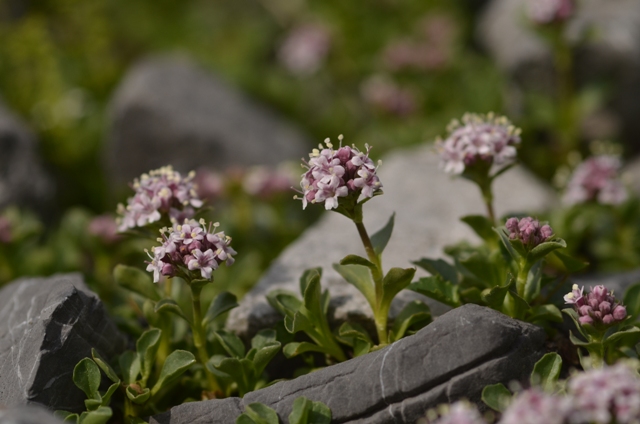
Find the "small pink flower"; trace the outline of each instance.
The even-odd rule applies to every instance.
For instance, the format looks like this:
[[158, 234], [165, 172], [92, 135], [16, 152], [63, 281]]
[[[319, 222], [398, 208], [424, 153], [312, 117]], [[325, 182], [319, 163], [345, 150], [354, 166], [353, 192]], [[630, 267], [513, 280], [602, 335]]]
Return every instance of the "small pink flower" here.
[[578, 285], [574, 284], [571, 293], [564, 296], [565, 303], [573, 305], [578, 314], [580, 324], [586, 324], [597, 325], [601, 324], [606, 325], [613, 325], [625, 319], [627, 314], [624, 306], [620, 304], [610, 291], [606, 287], [599, 285], [592, 288], [586, 296], [583, 295], [584, 288], [578, 289]]
[[539, 221], [531, 217], [526, 217], [519, 220], [516, 218], [509, 218], [505, 226], [509, 232], [509, 240], [520, 240], [528, 249], [532, 249], [542, 243], [550, 239], [553, 235], [553, 231], [550, 226], [545, 224], [541, 226]]
[[541, 25], [557, 22], [562, 22], [567, 20], [573, 16], [575, 7], [574, 0], [528, 0], [528, 10], [530, 19], [535, 23]]
[[620, 179], [619, 173], [621, 166], [621, 161], [617, 156], [602, 155], [590, 158], [586, 160], [575, 169], [570, 179], [565, 192], [563, 200], [568, 204], [578, 204], [588, 202], [594, 202], [605, 204], [617, 205], [627, 200], [628, 194]]
[[290, 32], [278, 51], [278, 57], [283, 66], [292, 73], [301, 76], [312, 74], [320, 69], [331, 48], [331, 38], [329, 32], [322, 26], [311, 24], [305, 24], [295, 28]]

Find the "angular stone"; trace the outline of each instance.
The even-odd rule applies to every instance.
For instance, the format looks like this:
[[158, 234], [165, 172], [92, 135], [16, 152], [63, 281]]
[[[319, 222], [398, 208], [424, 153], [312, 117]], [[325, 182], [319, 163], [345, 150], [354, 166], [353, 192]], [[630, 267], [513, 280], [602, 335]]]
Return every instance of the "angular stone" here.
[[56, 409], [82, 412], [86, 395], [73, 384], [72, 377], [73, 369], [80, 360], [91, 355], [91, 348], [95, 348], [104, 358], [110, 358], [124, 350], [126, 341], [106, 313], [98, 297], [86, 287], [80, 274], [66, 274], [45, 278], [22, 278], [0, 289], [0, 405], [8, 407], [37, 403]]
[[164, 413], [150, 417], [149, 424], [176, 424], [180, 423], [207, 424], [211, 423], [222, 424], [235, 423], [236, 418], [243, 412], [242, 399], [235, 397], [219, 400], [185, 403], [174, 407], [170, 410]]
[[[465, 240], [473, 242], [480, 240], [459, 218], [471, 214], [486, 214], [478, 188], [462, 178], [452, 178], [439, 169], [439, 159], [430, 145], [403, 151], [396, 151], [383, 160], [378, 172], [384, 187], [384, 195], [374, 198], [364, 206], [364, 221], [370, 235], [382, 227], [395, 210], [396, 214], [394, 232], [384, 253], [384, 267], [411, 267], [411, 261], [426, 257], [433, 258], [444, 257], [443, 247]], [[316, 224], [282, 252], [258, 283], [240, 302], [240, 306], [232, 311], [227, 326], [237, 333], [251, 335], [261, 329], [272, 325], [282, 318], [266, 303], [265, 295], [273, 289], [283, 288], [299, 294], [299, 277], [305, 269], [319, 266], [323, 268], [322, 284], [331, 292], [333, 317], [338, 323], [350, 319], [365, 322], [373, 317], [365, 298], [333, 269], [332, 265], [350, 253], [366, 256], [354, 224], [342, 215], [327, 212]], [[515, 212], [543, 210], [556, 203], [554, 192], [521, 167], [516, 167], [496, 180], [494, 189], [496, 210], [499, 215]], [[413, 292], [403, 291], [393, 303], [391, 314], [396, 314], [407, 301], [423, 297]], [[433, 313], [440, 314], [446, 310], [443, 305], [429, 301]], [[428, 274], [418, 268], [417, 277]]]
[[[250, 393], [240, 400], [208, 401], [182, 405], [151, 419], [150, 423], [173, 424], [196, 422], [203, 424], [230, 422], [221, 420], [222, 410], [231, 403], [243, 410], [245, 405], [255, 402], [263, 403], [276, 410], [283, 421], [288, 417], [294, 400], [300, 396], [325, 403], [332, 411], [332, 422], [373, 424], [400, 423], [413, 423], [429, 409], [443, 403], [450, 403], [462, 398], [475, 402], [480, 402], [481, 391], [486, 385], [500, 382], [507, 384], [512, 381], [526, 381], [536, 361], [544, 354], [545, 333], [541, 328], [515, 320], [493, 310], [472, 304], [468, 304], [444, 314], [424, 329], [385, 348], [315, 372]], [[191, 407], [197, 414], [188, 413]], [[197, 416], [199, 421], [190, 421]]]
[[110, 174], [116, 182], [128, 182], [142, 173], [169, 164], [183, 173], [202, 166], [213, 167], [220, 170], [232, 166], [261, 165], [274, 165], [286, 160], [299, 158], [305, 155], [309, 143], [297, 129], [270, 110], [246, 97], [235, 88], [214, 75], [204, 71], [186, 58], [164, 57], [145, 60], [133, 67], [121, 83], [112, 101], [107, 152]]
[[44, 408], [34, 404], [34, 405], [23, 406], [6, 409], [0, 409], [0, 424], [62, 424], [62, 421], [55, 417], [51, 412]]
[[0, 210], [12, 204], [40, 209], [53, 197], [53, 182], [44, 170], [37, 155], [37, 142], [34, 134], [17, 116], [7, 109], [0, 101]]

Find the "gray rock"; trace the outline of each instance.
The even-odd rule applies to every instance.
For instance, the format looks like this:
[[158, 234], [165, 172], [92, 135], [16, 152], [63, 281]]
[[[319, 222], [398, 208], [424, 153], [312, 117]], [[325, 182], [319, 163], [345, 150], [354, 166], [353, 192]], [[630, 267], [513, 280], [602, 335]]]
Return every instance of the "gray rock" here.
[[67, 274], [44, 278], [22, 278], [0, 289], [0, 377], [0, 405], [8, 407], [37, 403], [56, 409], [75, 411], [83, 411], [85, 395], [72, 381], [73, 368], [82, 358], [90, 356], [91, 348], [95, 348], [106, 359], [124, 350], [126, 341], [107, 315], [98, 297], [87, 288], [79, 274]]
[[170, 164], [180, 171], [185, 172], [204, 166], [220, 169], [240, 165], [276, 165], [284, 160], [301, 158], [306, 152], [309, 144], [298, 130], [271, 111], [241, 94], [238, 90], [214, 75], [208, 73], [185, 58], [168, 57], [145, 60], [133, 67], [121, 83], [112, 101], [107, 148], [108, 166], [111, 176], [117, 182], [127, 182], [147, 171]]
[[42, 407], [35, 405], [29, 405], [27, 406], [23, 406], [6, 409], [0, 409], [0, 424], [62, 424], [62, 421], [57, 418], [48, 410]]
[[[477, 237], [459, 218], [466, 215], [486, 213], [478, 189], [472, 184], [460, 178], [452, 178], [439, 169], [439, 160], [430, 145], [393, 153], [384, 159], [379, 171], [385, 194], [371, 200], [364, 208], [364, 220], [370, 234], [382, 227], [394, 211], [396, 212], [394, 232], [384, 254], [384, 267], [410, 267], [410, 261], [426, 257], [432, 258], [443, 257], [443, 247], [465, 240], [478, 241]], [[277, 322], [281, 317], [266, 303], [265, 296], [272, 289], [283, 288], [299, 294], [298, 279], [305, 269], [319, 266], [323, 268], [322, 284], [331, 291], [333, 318], [340, 323], [348, 319], [365, 322], [373, 317], [365, 299], [354, 287], [346, 283], [331, 267], [349, 253], [366, 256], [353, 222], [336, 213], [325, 213], [321, 220], [290, 245], [272, 265], [258, 283], [240, 302], [240, 306], [232, 311], [227, 326], [237, 333], [250, 335]], [[501, 215], [511, 212], [544, 210], [556, 202], [554, 192], [522, 168], [516, 167], [495, 181], [496, 212]], [[395, 315], [407, 301], [424, 297], [412, 292], [403, 290], [392, 306], [391, 316]], [[446, 310], [443, 305], [429, 301], [433, 313], [440, 314]], [[426, 276], [426, 272], [418, 269], [417, 276]]]
[[7, 109], [0, 101], [0, 210], [9, 205], [13, 204], [40, 209], [52, 198], [53, 190], [53, 182], [43, 169], [37, 154], [37, 142], [34, 134], [17, 116]]
[[283, 421], [288, 417], [294, 400], [300, 396], [325, 403], [332, 411], [332, 422], [380, 424], [387, 423], [413, 423], [429, 409], [443, 403], [449, 403], [464, 398], [480, 403], [481, 390], [487, 385], [501, 382], [505, 384], [515, 380], [522, 382], [528, 378], [535, 362], [544, 354], [545, 333], [541, 328], [515, 320], [493, 310], [475, 305], [468, 304], [444, 314], [424, 329], [381, 350], [287, 381], [247, 394], [243, 399], [219, 401], [215, 400], [182, 405], [151, 419], [149, 423], [178, 424], [191, 422], [206, 423], [233, 423], [236, 417], [229, 417], [229, 404], [242, 410], [244, 406], [258, 401], [276, 410]]

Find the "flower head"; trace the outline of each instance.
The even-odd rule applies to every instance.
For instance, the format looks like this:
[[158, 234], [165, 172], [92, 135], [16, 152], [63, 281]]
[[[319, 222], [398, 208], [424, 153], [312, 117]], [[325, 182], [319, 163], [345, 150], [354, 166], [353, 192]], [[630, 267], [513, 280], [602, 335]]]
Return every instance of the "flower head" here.
[[636, 370], [623, 363], [619, 363], [613, 366], [577, 374], [569, 380], [568, 390], [573, 406], [570, 416], [570, 422], [586, 422], [602, 424], [613, 422], [614, 418], [616, 423], [637, 423], [640, 419], [640, 378]]
[[543, 392], [536, 388], [532, 388], [519, 394], [503, 415], [498, 424], [535, 424], [539, 423], [552, 424], [563, 424], [571, 409], [571, 403], [569, 398], [550, 395]]
[[516, 158], [516, 147], [520, 142], [520, 129], [513, 126], [506, 117], [496, 117], [491, 113], [486, 115], [465, 114], [462, 119], [462, 123], [455, 119], [449, 126], [449, 136], [444, 140], [438, 140], [436, 146], [440, 153], [442, 167], [446, 172], [459, 175], [464, 173], [467, 168], [482, 163], [490, 168], [492, 166], [502, 168], [514, 162]]
[[[345, 146], [335, 150], [329, 140], [325, 140], [326, 147], [320, 146], [311, 153], [309, 161], [304, 161], [303, 166], [307, 170], [302, 176], [301, 182], [303, 209], [310, 203], [324, 203], [327, 210], [338, 208], [338, 202], [340, 197], [354, 196], [356, 201], [361, 194], [368, 199], [383, 188], [376, 173], [377, 167], [369, 157], [370, 146], [366, 146], [366, 152], [361, 152], [354, 146]], [[338, 138], [342, 142], [342, 135]]]
[[278, 57], [281, 63], [292, 73], [298, 75], [307, 75], [316, 72], [321, 66], [331, 48], [331, 38], [329, 32], [322, 26], [310, 24], [305, 24], [295, 28], [290, 32], [278, 51]]
[[627, 315], [626, 308], [617, 301], [613, 294], [606, 287], [599, 285], [592, 288], [586, 296], [583, 295], [583, 288], [578, 289], [578, 285], [574, 284], [571, 293], [564, 296], [565, 303], [574, 305], [579, 317], [580, 324], [605, 325], [613, 325], [625, 319]]
[[527, 5], [529, 18], [535, 23], [539, 25], [549, 24], [555, 22], [563, 22], [569, 19], [573, 15], [575, 8], [575, 0], [528, 0]]
[[[427, 420], [428, 423], [433, 424], [485, 424], [486, 422], [482, 417], [475, 406], [465, 401], [458, 401], [445, 408], [443, 412], [439, 418], [437, 418], [437, 412], [433, 411], [436, 418], [431, 420]], [[427, 416], [428, 418], [431, 413], [428, 413]]]
[[228, 266], [233, 264], [236, 252], [230, 245], [231, 239], [222, 232], [214, 233], [218, 223], [206, 225], [205, 221], [186, 220], [181, 224], [175, 224], [170, 228], [164, 228], [160, 231], [162, 236], [158, 240], [162, 244], [152, 249], [153, 255], [147, 252], [151, 260], [148, 264], [147, 271], [154, 273], [154, 282], [158, 282], [161, 275], [172, 277], [179, 275], [189, 281], [200, 278], [211, 280], [213, 270], [217, 269], [221, 263], [225, 262]]
[[568, 183], [564, 197], [564, 201], [568, 204], [576, 204], [594, 201], [603, 204], [619, 204], [625, 201], [628, 196], [627, 192], [619, 177], [619, 173], [621, 166], [620, 160], [617, 156], [607, 155], [600, 155], [588, 159], [581, 163], [574, 171]]
[[520, 240], [528, 249], [532, 249], [542, 243], [553, 237], [553, 229], [547, 224], [541, 225], [539, 221], [531, 217], [526, 217], [519, 220], [514, 217], [508, 219], [505, 225], [509, 233], [510, 240]]
[[193, 209], [202, 206], [203, 202], [198, 197], [193, 179], [195, 174], [191, 173], [185, 178], [179, 173], [173, 170], [171, 166], [167, 166], [142, 175], [139, 179], [134, 180], [132, 187], [135, 191], [135, 195], [127, 200], [127, 206], [118, 205], [118, 212], [120, 216], [118, 220], [118, 230], [122, 232], [132, 228], [144, 226], [159, 221], [163, 214], [180, 222], [184, 219], [193, 217], [195, 213]]

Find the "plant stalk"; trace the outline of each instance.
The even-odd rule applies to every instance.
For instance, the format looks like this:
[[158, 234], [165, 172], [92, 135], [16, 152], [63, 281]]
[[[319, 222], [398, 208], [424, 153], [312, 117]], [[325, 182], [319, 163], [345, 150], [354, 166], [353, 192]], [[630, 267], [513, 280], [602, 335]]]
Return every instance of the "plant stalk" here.
[[382, 304], [384, 295], [383, 284], [383, 271], [380, 256], [376, 254], [373, 245], [362, 221], [354, 221], [366, 252], [369, 260], [375, 265], [375, 269], [371, 269], [375, 287], [376, 303], [375, 307], [372, 305], [373, 312], [379, 344], [382, 346], [388, 344], [388, 331], [387, 327], [388, 317], [388, 306], [386, 307]]
[[221, 390], [214, 375], [207, 368], [206, 364], [209, 359], [209, 356], [206, 347], [206, 339], [202, 322], [201, 302], [200, 299], [201, 287], [196, 287], [190, 285], [192, 295], [193, 309], [193, 315], [192, 332], [195, 346], [197, 350], [197, 358], [203, 367], [207, 378], [209, 389], [212, 393]]

